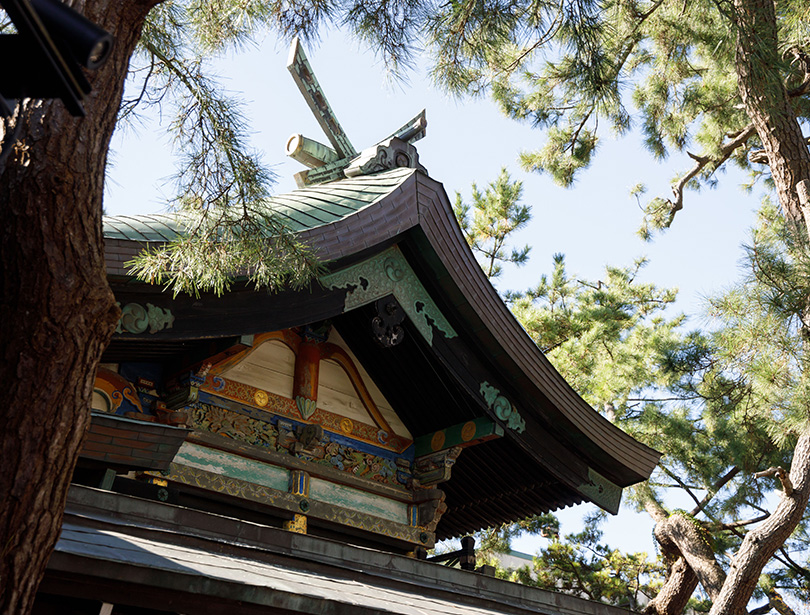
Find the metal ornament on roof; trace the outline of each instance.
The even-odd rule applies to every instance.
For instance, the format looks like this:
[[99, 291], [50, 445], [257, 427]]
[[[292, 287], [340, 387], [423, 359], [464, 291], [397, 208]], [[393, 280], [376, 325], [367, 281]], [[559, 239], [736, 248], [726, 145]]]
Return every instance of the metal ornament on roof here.
[[403, 167], [425, 170], [419, 163], [417, 151], [412, 144], [425, 136], [427, 123], [424, 110], [385, 139], [359, 153], [355, 150], [333, 111], [308, 61], [297, 37], [292, 42], [287, 67], [299, 89], [330, 143], [331, 147], [299, 134], [292, 135], [285, 146], [287, 155], [307, 166], [309, 170], [296, 173], [295, 179], [299, 188], [360, 175], [367, 175], [394, 168]]

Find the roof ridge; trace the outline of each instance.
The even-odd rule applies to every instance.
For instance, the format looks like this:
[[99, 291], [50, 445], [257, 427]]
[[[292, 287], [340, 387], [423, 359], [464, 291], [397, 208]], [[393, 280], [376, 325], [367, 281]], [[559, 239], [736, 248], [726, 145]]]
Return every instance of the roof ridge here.
[[[292, 232], [299, 232], [334, 223], [377, 202], [395, 190], [417, 170], [412, 168], [396, 168], [369, 175], [359, 176], [323, 184], [309, 186], [269, 197], [265, 203], [268, 208], [277, 210]], [[185, 231], [182, 214], [175, 212], [160, 212], [148, 214], [107, 216], [103, 218], [104, 238], [144, 242], [166, 242], [174, 239]]]

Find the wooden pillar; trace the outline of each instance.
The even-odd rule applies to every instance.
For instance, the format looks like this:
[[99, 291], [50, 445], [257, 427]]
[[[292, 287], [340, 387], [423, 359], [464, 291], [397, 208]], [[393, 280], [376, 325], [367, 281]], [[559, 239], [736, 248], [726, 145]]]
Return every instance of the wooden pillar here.
[[317, 404], [317, 396], [319, 377], [319, 368], [321, 356], [321, 351], [319, 343], [305, 338], [300, 343], [296, 357], [294, 370], [293, 395], [299, 411], [304, 419], [308, 419], [315, 411]]

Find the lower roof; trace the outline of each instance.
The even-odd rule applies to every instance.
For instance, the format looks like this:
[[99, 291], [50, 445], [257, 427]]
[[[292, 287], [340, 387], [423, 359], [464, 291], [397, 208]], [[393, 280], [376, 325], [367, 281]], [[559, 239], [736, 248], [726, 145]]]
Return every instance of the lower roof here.
[[50, 562], [40, 591], [50, 594], [97, 599], [109, 603], [183, 612], [227, 613], [231, 615], [266, 612], [345, 615], [440, 615], [521, 615], [533, 613], [568, 615], [620, 615], [626, 610], [521, 585], [412, 558], [357, 547], [228, 518], [74, 485], [69, 493], [62, 534]]

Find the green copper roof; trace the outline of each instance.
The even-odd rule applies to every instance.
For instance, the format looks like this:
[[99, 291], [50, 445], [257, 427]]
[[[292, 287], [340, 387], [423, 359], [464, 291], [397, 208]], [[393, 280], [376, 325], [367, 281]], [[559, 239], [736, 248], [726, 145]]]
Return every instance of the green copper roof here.
[[[267, 204], [291, 230], [297, 232], [331, 224], [371, 205], [395, 191], [416, 170], [409, 168], [399, 168], [371, 175], [360, 176], [331, 183], [313, 186], [270, 198]], [[109, 239], [119, 239], [143, 242], [165, 242], [176, 238], [183, 230], [182, 220], [175, 214], [152, 214], [148, 215], [104, 217], [104, 236]]]

